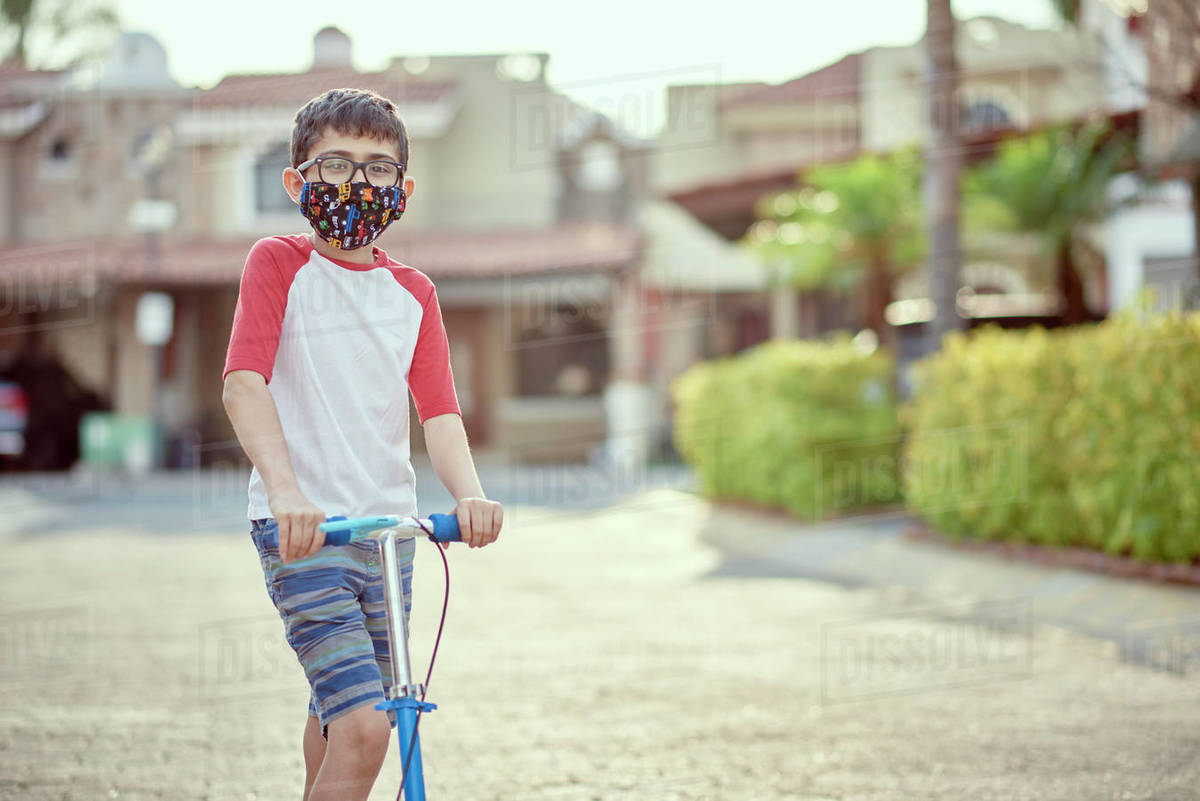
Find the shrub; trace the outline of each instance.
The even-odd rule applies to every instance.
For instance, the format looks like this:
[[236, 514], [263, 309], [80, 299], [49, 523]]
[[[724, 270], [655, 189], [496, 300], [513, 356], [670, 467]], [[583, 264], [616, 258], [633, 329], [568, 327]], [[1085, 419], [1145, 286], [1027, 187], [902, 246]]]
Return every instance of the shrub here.
[[1175, 314], [1141, 320], [1127, 314], [1098, 325], [1048, 332], [1038, 328], [1013, 332], [990, 328], [949, 337], [942, 351], [918, 364], [915, 400], [901, 413], [908, 435], [904, 450], [904, 488], [908, 506], [947, 534], [1087, 547], [1149, 560], [1188, 561], [1200, 555], [1200, 540], [1195, 523], [1200, 506], [1200, 463], [1193, 456], [1200, 444], [1200, 317]]
[[673, 382], [676, 449], [696, 471], [701, 489], [709, 497], [742, 500], [785, 509], [803, 518], [819, 519], [838, 512], [893, 502], [899, 499], [897, 407], [891, 381], [894, 363], [884, 350], [864, 355], [844, 334], [829, 342], [771, 341], [739, 355], [696, 365]]

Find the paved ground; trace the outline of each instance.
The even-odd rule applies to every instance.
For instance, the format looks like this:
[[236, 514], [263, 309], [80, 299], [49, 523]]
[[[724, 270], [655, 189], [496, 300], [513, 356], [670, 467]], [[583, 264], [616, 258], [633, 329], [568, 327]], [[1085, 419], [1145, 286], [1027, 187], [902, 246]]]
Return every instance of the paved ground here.
[[[877, 563], [872, 580], [834, 582], [793, 576], [804, 567], [777, 555], [786, 542], [816, 542], [829, 531], [775, 529], [766, 518], [716, 510], [679, 491], [659, 489], [628, 496], [606, 509], [512, 507], [501, 543], [482, 551], [451, 550], [452, 602], [430, 696], [441, 708], [422, 723], [431, 798], [525, 801], [799, 799], [879, 800], [1196, 799], [1199, 688], [1191, 662], [1200, 650], [1178, 618], [1200, 618], [1200, 593], [1163, 607], [1127, 608], [1148, 659], [1124, 659], [1119, 645], [1064, 629], [1024, 584], [996, 593], [999, 566], [973, 562], [974, 593], [944, 572], [926, 587], [915, 586], [909, 553], [893, 539], [875, 557], [896, 562], [895, 581]], [[11, 488], [0, 495], [7, 522], [0, 543], [0, 799], [298, 799], [302, 775], [299, 741], [308, 690], [267, 597], [252, 546], [236, 524], [203, 526], [204, 516], [180, 506], [178, 536], [147, 536], [161, 521], [136, 526], [109, 507], [79, 523], [83, 502], [46, 505], [51, 493]], [[419, 552], [413, 616], [416, 662], [425, 660], [440, 599], [440, 562], [430, 545]], [[373, 798], [393, 798], [400, 760], [391, 755]], [[1108, 587], [1113, 605], [1131, 583]], [[110, 487], [100, 500], [119, 508]]]
[[[740, 512], [727, 509], [712, 517], [701, 531], [701, 541], [719, 547], [724, 557], [717, 576], [812, 578], [849, 587], [891, 587], [939, 602], [1007, 601], [1025, 609], [1031, 618], [1119, 644], [1129, 658], [1149, 659], [1159, 667], [1176, 670], [1200, 668], [1200, 589], [1148, 580], [1129, 580], [1087, 570], [1047, 566], [915, 539], [904, 535], [916, 521], [904, 514], [883, 514], [809, 526], [782, 515]], [[1161, 649], [1165, 638], [1190, 648]]]

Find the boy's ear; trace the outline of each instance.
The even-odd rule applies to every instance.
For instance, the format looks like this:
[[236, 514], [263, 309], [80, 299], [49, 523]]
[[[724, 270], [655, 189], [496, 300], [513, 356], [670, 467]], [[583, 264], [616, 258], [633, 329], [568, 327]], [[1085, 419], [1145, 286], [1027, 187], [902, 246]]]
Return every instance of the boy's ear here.
[[305, 181], [305, 179], [301, 173], [293, 167], [288, 167], [283, 171], [282, 176], [283, 186], [291, 198], [295, 203], [299, 204], [301, 195]]
[[415, 185], [414, 180], [410, 177], [405, 177], [403, 184], [404, 191], [406, 200], [412, 197]]

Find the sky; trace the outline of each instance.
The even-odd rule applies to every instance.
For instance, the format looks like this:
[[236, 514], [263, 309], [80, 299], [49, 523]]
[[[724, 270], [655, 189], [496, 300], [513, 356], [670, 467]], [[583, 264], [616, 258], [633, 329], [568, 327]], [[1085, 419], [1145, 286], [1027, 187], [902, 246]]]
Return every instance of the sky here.
[[[313, 34], [326, 25], [337, 25], [352, 38], [355, 66], [365, 70], [381, 69], [393, 55], [549, 52], [548, 80], [580, 101], [603, 108], [623, 91], [659, 93], [670, 83], [762, 81], [783, 82], [870, 46], [911, 44], [923, 34], [926, 0], [740, 0], [710, 4], [661, 0], [605, 0], [587, 5], [559, 0], [526, 0], [405, 3], [383, 0], [291, 0], [287, 3], [256, 0], [206, 0], [202, 3], [174, 3], [161, 0], [115, 0], [123, 29], [150, 33], [166, 47], [172, 76], [186, 85], [207, 87], [229, 73], [295, 71], [310, 66]], [[990, 14], [1035, 27], [1049, 27], [1056, 23], [1049, 0], [953, 0], [958, 19]], [[630, 127], [652, 129], [656, 121], [626, 119]]]

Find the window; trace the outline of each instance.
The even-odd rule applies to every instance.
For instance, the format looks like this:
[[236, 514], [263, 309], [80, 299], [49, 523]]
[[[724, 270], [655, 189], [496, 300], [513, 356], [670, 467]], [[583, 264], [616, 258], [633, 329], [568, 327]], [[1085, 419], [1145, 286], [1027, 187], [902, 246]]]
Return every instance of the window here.
[[296, 207], [282, 185], [281, 173], [291, 165], [289, 144], [284, 143], [269, 149], [258, 158], [254, 166], [255, 210], [258, 215], [284, 213], [292, 213]]
[[541, 324], [529, 328], [519, 337], [520, 347], [517, 353], [517, 395], [522, 397], [537, 396], [595, 396], [601, 393], [608, 374], [608, 340], [605, 328], [581, 307], [560, 307], [550, 312], [550, 318]]
[[168, 124], [157, 124], [144, 129], [133, 141], [130, 153], [129, 167], [133, 175], [143, 177], [161, 170], [169, 159], [174, 145], [174, 133]]
[[80, 163], [78, 150], [75, 146], [75, 137], [69, 132], [56, 134], [42, 144], [37, 164], [37, 177], [42, 180], [59, 181], [73, 180], [78, 178]]
[[977, 133], [990, 130], [1008, 128], [1012, 127], [1012, 121], [1007, 111], [1000, 105], [992, 101], [980, 101], [963, 108], [960, 114], [960, 123], [962, 130], [972, 133]]

